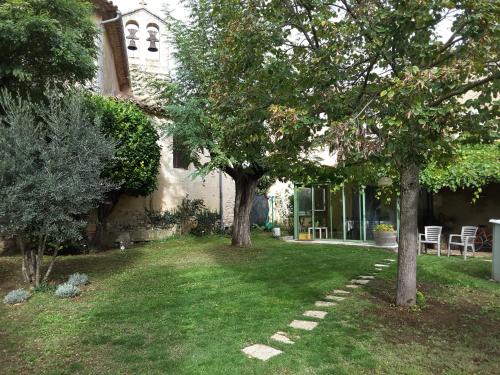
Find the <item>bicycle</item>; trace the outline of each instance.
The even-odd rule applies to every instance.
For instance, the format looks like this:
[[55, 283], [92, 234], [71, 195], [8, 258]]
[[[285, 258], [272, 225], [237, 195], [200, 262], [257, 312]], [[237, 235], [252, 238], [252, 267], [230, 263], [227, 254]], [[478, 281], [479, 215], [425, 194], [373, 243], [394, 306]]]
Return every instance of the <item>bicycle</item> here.
[[476, 252], [477, 251], [492, 250], [493, 241], [493, 238], [486, 225], [478, 225], [478, 229], [474, 243]]

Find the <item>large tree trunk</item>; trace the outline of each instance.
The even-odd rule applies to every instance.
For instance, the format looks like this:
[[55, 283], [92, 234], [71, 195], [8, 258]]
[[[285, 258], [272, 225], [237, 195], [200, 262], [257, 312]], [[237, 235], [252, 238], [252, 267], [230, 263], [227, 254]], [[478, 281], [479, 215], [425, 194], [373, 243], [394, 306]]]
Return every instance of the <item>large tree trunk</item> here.
[[240, 247], [251, 247], [250, 228], [250, 214], [252, 205], [255, 195], [257, 184], [259, 177], [253, 175], [244, 174], [232, 177], [235, 181], [235, 192], [234, 215], [232, 238], [232, 245]]
[[418, 199], [420, 186], [419, 181], [420, 167], [416, 164], [403, 165], [400, 169], [401, 184], [400, 193], [400, 228], [398, 258], [398, 274], [396, 304], [400, 306], [407, 306], [414, 305], [416, 301], [416, 266], [417, 246], [418, 224]]
[[117, 203], [119, 199], [121, 194], [117, 191], [113, 191], [108, 193], [104, 202], [101, 203], [97, 209], [97, 215], [98, 221], [96, 225], [96, 232], [95, 236], [93, 240], [90, 244], [90, 247], [94, 248], [103, 249], [106, 247], [106, 235], [108, 228], [108, 219]]

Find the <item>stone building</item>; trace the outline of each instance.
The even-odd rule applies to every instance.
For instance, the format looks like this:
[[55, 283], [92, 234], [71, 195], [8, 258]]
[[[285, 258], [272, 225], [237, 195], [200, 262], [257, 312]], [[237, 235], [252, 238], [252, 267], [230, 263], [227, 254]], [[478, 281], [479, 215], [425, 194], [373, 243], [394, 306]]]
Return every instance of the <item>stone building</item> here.
[[[155, 211], [164, 211], [177, 207], [186, 196], [192, 199], [202, 199], [209, 210], [220, 212], [225, 226], [232, 224], [234, 200], [234, 181], [224, 173], [215, 172], [203, 177], [195, 176], [196, 169], [193, 164], [188, 162], [171, 137], [162, 136], [160, 143], [162, 150], [157, 190], [149, 196], [143, 197], [122, 196], [110, 215], [108, 227], [110, 232], [109, 241], [114, 242], [119, 235], [125, 231], [129, 233], [133, 241], [157, 238], [165, 233], [147, 230], [148, 222], [145, 214], [146, 210]], [[168, 123], [159, 94], [150, 84], [154, 80], [168, 80], [175, 72], [175, 62], [173, 56], [173, 47], [170, 42], [166, 24], [160, 16], [150, 11], [143, 2], [139, 2], [137, 9], [123, 13], [120, 24], [123, 44], [128, 58], [129, 74], [133, 98], [152, 118], [156, 124], [160, 134]]]

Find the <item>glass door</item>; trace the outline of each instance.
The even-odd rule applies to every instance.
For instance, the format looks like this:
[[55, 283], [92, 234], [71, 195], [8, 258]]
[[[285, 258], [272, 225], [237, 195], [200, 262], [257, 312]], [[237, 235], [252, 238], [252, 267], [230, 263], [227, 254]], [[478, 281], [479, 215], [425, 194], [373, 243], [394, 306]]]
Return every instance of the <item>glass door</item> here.
[[348, 185], [344, 187], [344, 194], [345, 220], [344, 224], [345, 234], [345, 240], [363, 240], [362, 232], [363, 234], [362, 209], [362, 195], [359, 187], [355, 186]]
[[305, 240], [312, 239], [313, 214], [312, 207], [312, 189], [307, 187], [298, 188], [297, 195], [297, 202], [298, 210], [297, 221], [298, 231], [297, 235], [299, 240]]

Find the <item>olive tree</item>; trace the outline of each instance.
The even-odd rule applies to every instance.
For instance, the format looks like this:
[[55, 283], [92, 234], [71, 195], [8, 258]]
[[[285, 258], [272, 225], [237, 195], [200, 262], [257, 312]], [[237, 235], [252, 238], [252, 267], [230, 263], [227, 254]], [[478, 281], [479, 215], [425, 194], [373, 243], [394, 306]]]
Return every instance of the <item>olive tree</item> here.
[[[89, 113], [81, 96], [73, 93], [66, 95], [53, 91], [48, 93], [43, 106], [35, 104], [28, 99], [20, 99], [2, 90], [0, 97], [0, 107], [3, 114], [0, 118], [0, 210], [0, 234], [8, 236], [15, 236], [20, 240], [22, 255], [22, 271], [25, 281], [37, 286], [48, 279], [60, 246], [67, 242], [81, 238], [87, 221], [87, 213], [101, 202], [105, 194], [115, 186], [101, 175], [104, 169], [114, 160], [114, 141], [104, 136], [100, 129], [99, 120]], [[52, 260], [45, 271], [43, 268], [44, 255], [50, 244], [53, 252]]]

